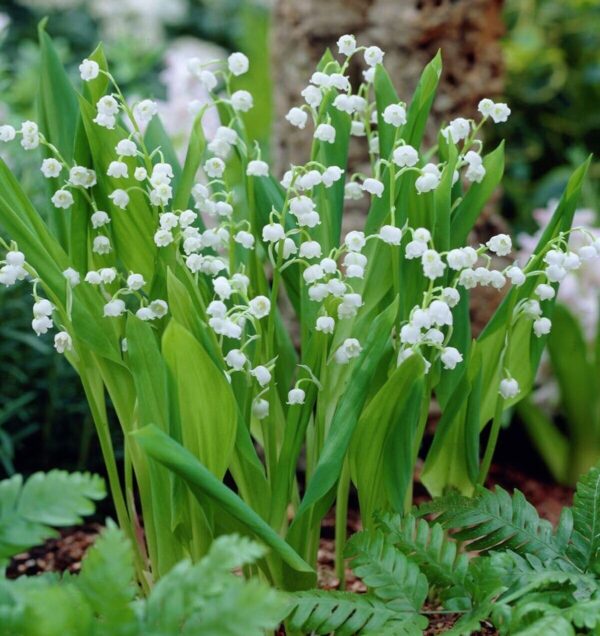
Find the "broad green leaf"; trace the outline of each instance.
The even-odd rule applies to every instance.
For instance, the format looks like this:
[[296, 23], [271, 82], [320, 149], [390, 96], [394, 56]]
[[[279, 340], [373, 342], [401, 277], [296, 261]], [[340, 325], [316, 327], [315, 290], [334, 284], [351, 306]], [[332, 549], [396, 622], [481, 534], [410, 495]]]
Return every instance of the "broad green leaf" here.
[[186, 328], [202, 345], [213, 361], [218, 366], [222, 366], [222, 355], [214, 334], [206, 323], [206, 317], [202, 302], [198, 296], [198, 290], [192, 285], [183, 283], [169, 267], [167, 271], [167, 285], [169, 305], [172, 314], [176, 321]]
[[[181, 174], [173, 203], [173, 209], [186, 209], [189, 205], [191, 193], [204, 153], [206, 143], [202, 126], [202, 119], [200, 115], [194, 120], [182, 173]], [[204, 222], [199, 217], [198, 221], [200, 230], [204, 230]]]
[[421, 475], [421, 481], [433, 496], [440, 496], [446, 489], [454, 488], [465, 494], [470, 494], [477, 480], [479, 453], [480, 413], [482, 394], [481, 356], [476, 347], [472, 347], [469, 355], [462, 364], [467, 366], [443, 410], [441, 418], [436, 427], [434, 439], [425, 461]]
[[[373, 513], [390, 507], [395, 508], [398, 501], [402, 502], [399, 510], [402, 511], [408, 478], [404, 474], [401, 483], [386, 483], [387, 479], [396, 476], [387, 468], [392, 461], [412, 479], [412, 455], [414, 431], [416, 427], [422, 393], [421, 378], [425, 369], [421, 357], [414, 355], [396, 368], [388, 380], [368, 404], [361, 415], [349, 447], [348, 454], [352, 479], [358, 491], [362, 522], [369, 528], [373, 522]], [[410, 399], [418, 386], [421, 390], [417, 392], [417, 412], [406, 407], [415, 400]], [[397, 456], [389, 457], [388, 452], [392, 446]], [[388, 496], [388, 489], [394, 493], [393, 499]]]
[[[154, 424], [167, 433], [172, 434], [170, 406], [166, 366], [159, 349], [156, 335], [148, 323], [140, 320], [134, 316], [129, 316], [127, 322], [128, 360], [136, 391], [137, 403], [138, 427]], [[155, 462], [149, 460], [143, 462], [142, 469], [148, 478], [151, 490], [147, 495], [151, 496], [144, 518], [149, 549], [155, 573], [160, 577], [185, 555], [171, 533], [176, 524], [176, 511], [180, 505], [189, 506], [189, 501], [181, 502], [174, 488], [172, 476], [167, 469]], [[142, 459], [135, 462], [140, 466]], [[171, 523], [165, 523], [170, 517]]]
[[393, 126], [385, 122], [383, 118], [383, 112], [388, 105], [394, 104], [398, 104], [400, 100], [387, 71], [382, 64], [377, 64], [375, 69], [374, 88], [377, 111], [377, 125], [379, 140], [381, 157], [387, 158], [391, 155], [396, 138], [402, 138], [402, 129], [398, 130]]
[[[339, 245], [344, 208], [344, 178], [342, 177], [330, 187], [318, 186], [316, 191], [317, 205], [321, 215], [321, 223], [314, 231], [314, 239], [319, 241], [323, 247], [324, 253], [328, 253], [331, 249]], [[349, 115], [340, 111], [332, 105], [334, 95], [330, 95], [323, 105], [331, 124], [337, 129], [334, 144], [315, 142], [321, 163], [327, 167], [336, 165], [346, 172], [350, 137], [351, 119]], [[337, 95], [336, 90], [331, 92]]]
[[[284, 194], [280, 185], [271, 177], [263, 178], [254, 179], [254, 186], [257, 216], [258, 226], [256, 229], [259, 238], [261, 234], [263, 226], [269, 223], [269, 215], [272, 208], [280, 212], [283, 208], [284, 198]], [[300, 300], [300, 274], [298, 265], [294, 265], [289, 267], [284, 271], [283, 276], [288, 297], [297, 315], [301, 315]], [[289, 214], [286, 224], [286, 230], [292, 229], [293, 223]]]
[[[56, 147], [64, 159], [70, 163], [73, 159], [73, 141], [75, 137], [78, 115], [77, 99], [74, 90], [49, 36], [45, 31], [45, 21], [41, 21], [38, 30], [41, 60], [40, 65], [40, 79], [37, 98], [38, 112], [38, 120], [41, 131], [50, 143]], [[68, 213], [49, 206], [49, 222], [56, 236], [65, 249], [68, 241], [67, 229]], [[52, 179], [50, 184], [55, 191], [60, 186], [59, 179]]]
[[204, 349], [191, 333], [173, 319], [164, 332], [162, 344], [164, 358], [177, 390], [181, 427], [182, 442], [207, 468], [221, 479], [228, 467], [236, 438], [237, 416], [234, 396], [222, 370], [217, 368]]
[[116, 179], [107, 176], [108, 165], [114, 160], [114, 148], [121, 139], [128, 135], [117, 127], [114, 131], [102, 128], [93, 122], [95, 110], [84, 98], [79, 97], [80, 111], [90, 147], [98, 182], [95, 188], [95, 195], [98, 205], [110, 213], [111, 219], [111, 228], [115, 251], [121, 258], [126, 269], [143, 275], [148, 284], [154, 279], [155, 261], [158, 249], [154, 243], [153, 236], [158, 221], [144, 194], [135, 189], [129, 191], [130, 201], [126, 210], [116, 207], [108, 197], [116, 189], [128, 188], [139, 185], [132, 175], [136, 164], [133, 159], [126, 157], [122, 160], [128, 164], [130, 176], [126, 179]]
[[429, 62], [423, 71], [407, 112], [407, 122], [403, 130], [403, 137], [407, 143], [418, 149], [421, 145], [428, 117], [437, 89], [442, 70], [442, 60], [441, 53], [439, 50], [434, 58]]
[[[70, 234], [69, 239], [69, 254], [72, 266], [79, 272], [86, 272], [91, 268], [88, 262], [88, 253], [91, 239], [89, 230], [91, 213], [89, 204], [83, 195], [74, 191], [74, 196], [76, 203], [76, 213], [71, 214]], [[76, 165], [92, 166], [91, 153], [83, 122], [77, 109], [77, 125], [74, 140], [73, 158]], [[108, 78], [101, 73], [93, 82], [83, 82], [83, 95], [89, 103], [94, 104], [104, 95], [108, 85]], [[101, 70], [108, 71], [107, 63], [102, 46], [100, 44], [87, 59], [97, 62]]]
[[178, 192], [182, 170], [176, 153], [173, 147], [171, 140], [162, 123], [160, 116], [156, 115], [152, 119], [148, 125], [144, 135], [144, 141], [149, 153], [159, 149], [165, 161], [173, 167], [174, 178], [172, 182], [173, 190]]
[[441, 180], [439, 185], [434, 192], [434, 216], [432, 236], [434, 244], [439, 251], [448, 251], [451, 239], [451, 225], [452, 191], [454, 174], [458, 158], [458, 152], [455, 144], [449, 144], [449, 155], [443, 170]]

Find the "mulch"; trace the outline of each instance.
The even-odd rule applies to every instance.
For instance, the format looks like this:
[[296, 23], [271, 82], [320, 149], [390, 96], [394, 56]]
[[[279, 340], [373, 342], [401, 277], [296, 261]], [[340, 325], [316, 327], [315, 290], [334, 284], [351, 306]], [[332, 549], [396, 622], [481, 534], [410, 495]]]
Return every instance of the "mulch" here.
[[91, 547], [103, 528], [100, 524], [90, 523], [81, 526], [61, 529], [57, 538], [48, 539], [44, 544], [34, 547], [27, 551], [12, 558], [6, 572], [7, 578], [14, 579], [20, 576], [33, 576], [45, 572], [63, 572], [78, 573], [81, 568], [81, 562], [87, 550]]
[[[81, 562], [88, 548], [92, 545], [103, 527], [95, 522], [72, 528], [60, 529], [60, 536], [48, 540], [43, 544], [13, 558], [7, 570], [7, 577], [32, 576], [45, 572], [66, 572], [77, 573], [81, 567]], [[562, 507], [572, 504], [573, 490], [559, 485], [547, 483], [528, 476], [518, 470], [512, 468], [492, 466], [487, 486], [492, 487], [498, 484], [510, 492], [515, 488], [519, 488], [536, 508], [541, 516], [556, 524], [559, 518]], [[319, 587], [326, 590], [339, 590], [340, 583], [335, 573], [334, 516], [325, 517], [323, 528], [323, 535], [318, 553], [318, 573]], [[444, 633], [450, 629], [459, 617], [453, 614], [435, 613], [437, 608], [433, 606], [426, 606], [429, 624], [423, 636], [433, 636]], [[363, 594], [366, 590], [364, 583], [347, 568], [345, 590]], [[352, 533], [361, 529], [358, 514], [349, 510], [348, 532]], [[491, 626], [484, 626], [472, 636], [495, 636], [499, 633]]]

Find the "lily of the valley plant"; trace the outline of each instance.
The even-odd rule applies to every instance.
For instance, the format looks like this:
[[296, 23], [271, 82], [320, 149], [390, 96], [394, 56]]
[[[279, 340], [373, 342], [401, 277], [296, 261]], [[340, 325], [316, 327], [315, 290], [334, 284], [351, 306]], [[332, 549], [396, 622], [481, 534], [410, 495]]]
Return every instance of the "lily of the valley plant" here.
[[[470, 245], [467, 238], [503, 173], [503, 146], [486, 153], [480, 138], [483, 126], [502, 125], [511, 112], [507, 106], [484, 98], [477, 111], [449, 122], [428, 145], [423, 145], [427, 120], [441, 71], [440, 55], [426, 67], [413, 97], [403, 102], [383, 67], [384, 51], [358, 45], [351, 35], [341, 37], [338, 58], [327, 52], [286, 120], [313, 137], [311, 156], [282, 175], [273, 175], [259, 148], [246, 134], [245, 115], [254, 106], [251, 93], [236, 87], [249, 59], [236, 52], [225, 61], [203, 65], [190, 59], [189, 71], [210, 91], [223, 123], [210, 142], [202, 134], [202, 115], [213, 105], [200, 107], [184, 164], [180, 166], [149, 98], [130, 104], [108, 70], [100, 47], [80, 67], [83, 82], [79, 90], [71, 85], [45, 32], [42, 35], [39, 121], [0, 127], [0, 139], [43, 154], [42, 173], [50, 183], [49, 213], [34, 209], [7, 165], [0, 164], [0, 221], [12, 241], [5, 244], [0, 280], [7, 285], [30, 280], [33, 294], [33, 328], [38, 335], [53, 332], [57, 352], [64, 353], [80, 375], [93, 414], [120, 525], [136, 543], [138, 577], [146, 588], [184, 557], [199, 560], [216, 536], [234, 531], [256, 536], [272, 549], [259, 567], [275, 585], [296, 589], [313, 584], [321, 520], [335, 502], [339, 571], [350, 482], [357, 488], [363, 525], [370, 526], [378, 509], [401, 512], [411, 505], [412, 480], [432, 400], [436, 400], [443, 413], [422, 470], [422, 482], [434, 496], [452, 487], [466, 494], [485, 481], [499, 432], [502, 413], [530, 390], [551, 320], [556, 287], [567, 272], [599, 254], [600, 244], [570, 222], [587, 165], [575, 172], [549, 224], [524, 268], [511, 262], [511, 237], [493, 235], [485, 245]], [[483, 332], [475, 341], [470, 330], [469, 295], [478, 286], [492, 286], [505, 298]], [[341, 232], [345, 202], [369, 198], [370, 206], [363, 231]], [[348, 144], [351, 136], [362, 138], [371, 158], [370, 174], [352, 174], [347, 170]], [[105, 404], [108, 396], [125, 434], [123, 475], [115, 460]], [[353, 87], [346, 75], [349, 64], [356, 56], [364, 61], [364, 81]], [[577, 254], [568, 250], [570, 232], [583, 232], [583, 246]], [[280, 311], [284, 301], [295, 313], [296, 330]], [[480, 434], [488, 426], [480, 459]]]

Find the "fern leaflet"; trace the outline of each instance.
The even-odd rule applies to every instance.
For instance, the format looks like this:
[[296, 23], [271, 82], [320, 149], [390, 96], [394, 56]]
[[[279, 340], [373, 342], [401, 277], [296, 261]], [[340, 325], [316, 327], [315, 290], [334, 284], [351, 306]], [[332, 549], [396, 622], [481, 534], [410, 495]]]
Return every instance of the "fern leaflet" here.
[[468, 556], [463, 553], [459, 553], [455, 542], [446, 537], [442, 527], [439, 523], [429, 524], [425, 519], [417, 519], [412, 515], [401, 516], [396, 514], [385, 514], [378, 519], [378, 527], [387, 534], [388, 539], [408, 557], [418, 564], [430, 583], [441, 589], [453, 587], [463, 587], [468, 570]]
[[579, 479], [572, 509], [574, 528], [571, 538], [572, 544], [569, 550], [569, 556], [582, 570], [587, 570], [593, 562], [597, 559], [600, 548], [600, 468], [595, 466]]
[[540, 518], [535, 508], [528, 502], [520, 491], [516, 490], [512, 497], [498, 485], [494, 491], [479, 489], [475, 497], [470, 498], [454, 495], [442, 498], [431, 505], [423, 506], [418, 513], [441, 512], [440, 516], [436, 519], [444, 528], [457, 530], [454, 536], [458, 541], [469, 541], [468, 550], [486, 552], [490, 550], [510, 549], [519, 554], [528, 554], [535, 555], [543, 561], [568, 560], [561, 541], [557, 541], [550, 522]]
[[389, 541], [381, 530], [361, 531], [350, 539], [346, 547], [346, 556], [350, 557], [352, 570], [372, 590], [375, 595], [385, 601], [393, 601], [398, 607], [409, 610], [420, 610], [427, 596], [428, 588], [427, 579], [416, 564], [409, 561], [405, 555]]
[[408, 636], [420, 635], [428, 621], [414, 611], [401, 612], [373, 595], [360, 595], [343, 592], [312, 591], [295, 593], [290, 607], [289, 624], [293, 630], [320, 635], [333, 633], [337, 636], [350, 636], [357, 633], [372, 634], [404, 634]]

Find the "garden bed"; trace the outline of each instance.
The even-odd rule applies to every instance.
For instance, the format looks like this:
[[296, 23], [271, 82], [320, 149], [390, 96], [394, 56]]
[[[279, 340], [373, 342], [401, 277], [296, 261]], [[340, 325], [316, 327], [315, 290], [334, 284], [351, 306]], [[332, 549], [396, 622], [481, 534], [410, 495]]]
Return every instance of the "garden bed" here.
[[[45, 572], [67, 572], [75, 574], [80, 571], [82, 559], [103, 530], [103, 526], [97, 522], [61, 529], [59, 537], [50, 539], [13, 558], [7, 570], [7, 577], [13, 579], [22, 576], [35, 576]], [[536, 508], [541, 516], [556, 525], [563, 507], [572, 505], [573, 489], [550, 483], [529, 475], [514, 467], [492, 465], [487, 487], [499, 485], [509, 491], [519, 489]], [[325, 590], [339, 590], [339, 581], [335, 573], [335, 553], [334, 534], [335, 518], [332, 511], [323, 521], [323, 534], [318, 553], [318, 576], [319, 588]], [[447, 632], [461, 615], [442, 611], [436, 614], [437, 607], [426, 603], [424, 610], [430, 623], [423, 636], [433, 636]], [[366, 585], [347, 567], [345, 590], [360, 594], [366, 593]], [[348, 516], [348, 535], [353, 534], [361, 529], [359, 514], [351, 509]], [[484, 624], [479, 632], [475, 632], [473, 636], [491, 636], [499, 633], [493, 626]], [[424, 502], [427, 498], [421, 485], [415, 482], [416, 499]], [[286, 634], [282, 629], [277, 636]]]

